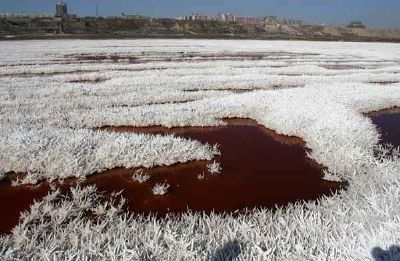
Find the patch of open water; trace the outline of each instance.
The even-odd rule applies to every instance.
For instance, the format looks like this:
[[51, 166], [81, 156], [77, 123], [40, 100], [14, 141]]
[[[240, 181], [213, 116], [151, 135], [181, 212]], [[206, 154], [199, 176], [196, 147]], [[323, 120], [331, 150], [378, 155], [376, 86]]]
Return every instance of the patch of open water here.
[[400, 108], [394, 108], [390, 109], [371, 113], [369, 115], [372, 121], [378, 128], [381, 134], [381, 143], [389, 143], [395, 146], [400, 146]]
[[[222, 170], [220, 174], [210, 174], [207, 169], [208, 161], [196, 161], [170, 166], [162, 166], [144, 170], [150, 177], [146, 182], [140, 183], [133, 180], [132, 175], [139, 169], [130, 169], [122, 168], [114, 169], [90, 176], [81, 185], [95, 184], [102, 191], [109, 193], [123, 190], [122, 194], [127, 200], [127, 208], [135, 213], [146, 214], [153, 213], [160, 217], [170, 213], [180, 213], [189, 209], [193, 211], [216, 212], [235, 212], [256, 207], [271, 207], [301, 200], [315, 200], [324, 195], [328, 196], [342, 188], [342, 183], [323, 180], [322, 174], [323, 167], [318, 165], [306, 156], [306, 149], [303, 142], [300, 138], [281, 135], [258, 124], [254, 120], [242, 119], [227, 119], [227, 126], [207, 127], [184, 127], [168, 129], [160, 126], [140, 128], [134, 127], [105, 127], [100, 129], [124, 132], [134, 132], [160, 134], [174, 134], [212, 144], [219, 143], [221, 154], [214, 159], [221, 164]], [[0, 232], [7, 233], [18, 223], [21, 211], [29, 209], [34, 200], [38, 200], [47, 194], [50, 188], [47, 182], [37, 186], [26, 186], [12, 187], [9, 179], [15, 179], [16, 174], [12, 174], [0, 183], [0, 203], [3, 209], [0, 219]], [[153, 195], [152, 188], [157, 183], [166, 183], [170, 185], [167, 194], [162, 196]], [[77, 184], [75, 178], [58, 185], [64, 194], [68, 188]]]
[[[219, 143], [222, 155], [214, 159], [221, 164], [222, 170], [221, 174], [212, 174], [207, 172], [207, 161], [198, 161], [166, 167], [158, 167], [146, 170], [150, 177], [148, 181], [142, 184], [132, 181], [131, 177], [135, 170], [122, 168], [111, 170], [88, 179], [88, 183], [95, 183], [101, 190], [110, 191], [125, 191], [121, 194], [128, 199], [129, 208], [138, 213], [148, 213], [153, 212], [159, 215], [181, 212], [188, 210], [211, 212], [228, 212], [257, 207], [272, 207], [300, 200], [315, 200], [324, 195], [329, 195], [341, 188], [341, 183], [322, 180], [322, 168], [306, 156], [306, 149], [302, 140], [296, 137], [289, 137], [277, 134], [251, 120], [239, 119], [230, 119], [227, 126], [209, 127], [186, 127], [169, 129], [161, 126], [140, 128], [134, 127], [106, 127], [102, 129], [117, 131], [162, 134], [174, 134], [212, 144]], [[170, 187], [167, 194], [163, 196], [153, 196], [151, 188], [157, 183], [168, 183]], [[200, 180], [198, 176], [203, 174], [205, 178]]]

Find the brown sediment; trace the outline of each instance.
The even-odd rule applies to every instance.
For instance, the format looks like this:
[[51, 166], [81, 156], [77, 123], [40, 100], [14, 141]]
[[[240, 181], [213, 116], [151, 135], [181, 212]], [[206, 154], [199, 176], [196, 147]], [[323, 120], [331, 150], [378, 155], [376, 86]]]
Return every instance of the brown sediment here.
[[188, 100], [174, 101], [158, 102], [147, 103], [139, 105], [136, 106], [151, 105], [158, 105], [175, 104], [183, 104], [193, 102], [198, 100], [192, 99], [186, 99]]
[[176, 104], [183, 104], [191, 102], [198, 101], [194, 99], [187, 99], [189, 100], [176, 101], [158, 102], [153, 102], [140, 104], [130, 105], [125, 104], [121, 105], [112, 105], [112, 107], [137, 107], [144, 106], [159, 105]]
[[270, 59], [277, 60], [299, 58], [306, 56], [314, 56], [319, 54], [307, 53], [274, 52], [249, 52], [227, 53], [213, 53], [209, 54], [205, 53], [187, 52], [179, 52], [175, 53], [163, 52], [143, 52], [138, 56], [120, 54], [79, 54], [65, 55], [65, 58], [71, 58], [77, 61], [109, 61], [115, 63], [120, 61], [118, 60], [129, 60], [128, 63], [138, 63], [161, 62], [167, 62], [174, 61], [172, 62], [195, 61], [197, 60], [202, 61], [219, 61], [217, 60], [236, 61], [255, 60]]
[[272, 68], [286, 68], [290, 66], [287, 65], [272, 65], [268, 67]]
[[[214, 144], [219, 143], [222, 154], [214, 159], [221, 164], [222, 174], [208, 174], [206, 161], [198, 161], [166, 167], [158, 167], [145, 170], [151, 177], [147, 182], [140, 184], [132, 180], [132, 176], [136, 169], [128, 169], [120, 168], [87, 178], [88, 184], [96, 184], [101, 190], [110, 192], [123, 190], [122, 195], [127, 198], [129, 209], [136, 213], [154, 213], [162, 216], [168, 213], [179, 213], [187, 210], [211, 212], [229, 212], [257, 207], [272, 207], [300, 200], [314, 200], [319, 198], [323, 195], [330, 195], [341, 188], [341, 183], [322, 180], [321, 175], [323, 167], [318, 165], [307, 157], [303, 141], [299, 138], [280, 135], [262, 126], [249, 119], [226, 119], [228, 125], [213, 127], [186, 127], [168, 128], [160, 126], [146, 127], [104, 127], [100, 129], [121, 132], [133, 132], [159, 134], [172, 134]], [[154, 196], [151, 189], [155, 184], [164, 182], [170, 185], [167, 196]], [[197, 178], [204, 173], [205, 179]]]
[[72, 80], [68, 82], [71, 83], [95, 83], [93, 84], [103, 82], [109, 80], [104, 78], [97, 78], [95, 79], [86, 79]]
[[264, 88], [247, 88], [249, 89], [243, 88], [228, 88], [208, 89], [183, 89], [182, 91], [186, 92], [190, 92], [209, 91], [229, 91], [235, 93], [244, 93], [256, 91], [265, 90], [270, 90], [285, 89], [303, 87], [304, 85], [283, 85], [276, 84], [278, 85], [274, 85]]
[[[98, 70], [77, 70], [75, 71], [59, 72], [45, 73], [47, 72], [31, 73], [20, 73], [4, 74], [0, 74], [0, 78], [3, 77], [17, 77], [21, 78], [42, 77], [48, 77], [61, 75], [80, 74], [99, 72]], [[131, 72], [129, 71], [136, 72], [146, 71], [157, 70], [165, 70], [169, 68], [165, 67], [153, 67], [151, 68], [118, 68], [110, 70], [112, 71], [122, 71]], [[104, 71], [109, 71], [109, 69], [104, 69]]]
[[112, 69], [112, 71], [122, 71], [131, 72], [129, 71], [135, 72], [150, 71], [161, 70], [165, 70], [169, 68], [165, 67], [150, 67], [148, 68], [122, 68]]
[[[308, 73], [279, 73], [277, 74], [275, 75], [281, 76], [297, 76], [312, 75], [319, 75], [317, 74], [313, 74], [306, 72]], [[274, 75], [276, 74], [271, 73], [271, 74], [268, 75]]]
[[385, 85], [395, 84], [400, 82], [400, 81], [372, 81], [368, 83], [374, 84]]
[[359, 66], [352, 65], [338, 64], [330, 64], [326, 65], [320, 65], [320, 67], [327, 69], [336, 70], [340, 70], [357, 69], [364, 69], [363, 67]]
[[99, 61], [110, 60], [114, 62], [118, 62], [118, 60], [122, 59], [131, 61], [135, 61], [139, 58], [138, 57], [129, 55], [101, 55], [81, 54], [73, 54], [71, 55], [66, 55], [63, 57], [68, 58], [72, 58], [78, 61]]
[[[304, 84], [299, 84], [289, 85], [279, 84], [275, 84], [277, 85], [273, 85], [271, 89], [275, 90], [279, 89], [283, 89], [298, 88], [303, 87], [306, 85]], [[264, 90], [269, 90], [267, 89], [266, 89]]]
[[365, 115], [369, 116], [372, 121], [378, 128], [381, 134], [381, 138], [380, 143], [383, 144], [389, 143], [395, 146], [400, 146], [400, 109], [398, 106], [393, 108], [371, 112]]
[[256, 88], [242, 89], [237, 89], [231, 88], [233, 89], [227, 88], [219, 88], [217, 89], [184, 89], [181, 91], [188, 92], [192, 92], [209, 91], [229, 91], [235, 93], [243, 93], [250, 92], [254, 91], [261, 90], [260, 88]]
[[261, 90], [262, 89], [256, 88], [252, 88], [254, 89], [226, 89], [226, 91], [230, 91], [237, 94], [245, 93], [250, 92]]
[[91, 73], [96, 72], [98, 71], [90, 70], [75, 70], [77, 71], [60, 72], [44, 73], [46, 72], [34, 73], [22, 73], [10, 74], [6, 74], [0, 75], [0, 77], [17, 77], [22, 78], [41, 77], [45, 77], [61, 75], [78, 74]]
[[[9, 67], [13, 67], [32, 66], [46, 66], [57, 65], [76, 64], [84, 64], [89, 62], [87, 61], [78, 61], [68, 60], [57, 59], [53, 60], [49, 60], [48, 62], [38, 62], [24, 63], [10, 64], [6, 64], [0, 65], [1, 68]], [[89, 64], [95, 64], [95, 61], [94, 61]]]

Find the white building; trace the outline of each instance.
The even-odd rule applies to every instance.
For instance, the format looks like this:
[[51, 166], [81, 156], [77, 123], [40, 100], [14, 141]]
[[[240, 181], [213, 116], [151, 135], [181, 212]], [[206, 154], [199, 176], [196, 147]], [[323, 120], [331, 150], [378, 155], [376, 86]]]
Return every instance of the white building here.
[[232, 14], [228, 13], [224, 13], [222, 14], [221, 15], [221, 21], [226, 22], [234, 22], [235, 18], [236, 17]]

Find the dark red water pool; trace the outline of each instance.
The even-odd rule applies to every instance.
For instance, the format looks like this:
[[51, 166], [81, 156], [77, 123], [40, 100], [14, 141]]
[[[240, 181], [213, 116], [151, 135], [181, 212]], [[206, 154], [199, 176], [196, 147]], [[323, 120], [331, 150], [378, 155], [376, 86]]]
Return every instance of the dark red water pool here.
[[[122, 194], [127, 200], [127, 208], [135, 212], [144, 214], [153, 213], [162, 216], [168, 213], [179, 213], [187, 210], [211, 212], [229, 212], [256, 207], [270, 207], [300, 200], [314, 200], [324, 195], [329, 195], [343, 187], [341, 183], [321, 180], [322, 167], [306, 157], [306, 151], [303, 141], [298, 138], [279, 135], [251, 120], [230, 119], [227, 126], [211, 127], [168, 128], [160, 127], [141, 128], [125, 127], [106, 127], [101, 129], [117, 131], [132, 131], [146, 133], [158, 133], [163, 134], [172, 133], [212, 144], [219, 143], [222, 154], [214, 159], [222, 165], [222, 172], [218, 174], [207, 173], [207, 165], [211, 162], [197, 161], [171, 166], [156, 167], [145, 171], [151, 176], [147, 182], [141, 184], [132, 180], [132, 175], [138, 169], [130, 169], [120, 168], [111, 170], [89, 177], [82, 185], [96, 184], [100, 191], [110, 193], [123, 190]], [[10, 181], [15, 173], [0, 183], [0, 203], [2, 207], [2, 213], [0, 217], [0, 232], [10, 232], [13, 227], [18, 224], [21, 211], [27, 210], [32, 203], [46, 195], [49, 191], [49, 186], [46, 182], [38, 186], [30, 186], [12, 187]], [[168, 192], [165, 196], [153, 196], [152, 189], [155, 184], [164, 182], [170, 185]], [[63, 193], [67, 192], [69, 187], [76, 185], [76, 180], [67, 180], [60, 187]], [[204, 179], [199, 179], [199, 175], [204, 173]]]
[[[155, 212], [162, 215], [171, 212], [180, 212], [190, 209], [196, 211], [217, 212], [234, 211], [246, 208], [261, 207], [270, 207], [300, 200], [314, 200], [323, 195], [329, 195], [340, 188], [341, 183], [324, 181], [321, 177], [322, 168], [306, 157], [306, 150], [303, 142], [300, 138], [282, 136], [257, 124], [253, 120], [231, 119], [226, 126], [201, 128], [203, 127], [175, 128], [170, 129], [162, 127], [139, 128], [127, 127], [107, 127], [102, 129], [118, 131], [130, 131], [161, 134], [170, 133], [212, 144], [219, 143], [222, 155], [214, 159], [221, 163], [222, 173], [213, 175], [207, 172], [206, 163], [200, 161], [168, 167], [158, 167], [147, 171], [151, 177], [147, 182], [140, 184], [130, 179], [135, 170], [123, 169], [116, 169], [92, 177], [88, 181], [95, 184], [102, 190], [109, 191], [124, 190], [123, 194], [128, 200], [129, 207], [136, 212], [143, 213]], [[153, 196], [151, 187], [158, 182], [166, 182], [171, 186], [166, 196]], [[205, 173], [205, 179], [199, 179], [197, 175]]]
[[0, 182], [0, 206], [2, 207], [2, 211], [0, 215], [0, 233], [9, 232], [12, 228], [18, 224], [19, 218], [22, 211], [28, 210], [30, 206], [35, 200], [39, 200], [48, 194], [49, 188], [47, 184], [43, 184], [39, 186], [21, 186], [15, 187], [11, 186], [11, 182], [9, 178], [8, 178]]
[[378, 128], [381, 134], [381, 143], [390, 143], [396, 146], [400, 146], [400, 108], [393, 108], [395, 109], [383, 110], [385, 111], [376, 112], [369, 114], [372, 121]]

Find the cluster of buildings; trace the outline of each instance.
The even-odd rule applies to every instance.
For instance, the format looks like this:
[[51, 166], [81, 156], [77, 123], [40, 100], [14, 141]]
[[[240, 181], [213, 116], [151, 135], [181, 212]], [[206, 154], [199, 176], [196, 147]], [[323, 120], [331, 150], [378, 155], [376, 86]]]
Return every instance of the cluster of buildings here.
[[194, 14], [187, 16], [182, 16], [176, 17], [176, 20], [183, 21], [210, 21], [229, 22], [233, 22], [241, 24], [276, 24], [274, 25], [282, 24], [294, 26], [301, 26], [303, 21], [298, 20], [288, 19], [284, 19], [280, 20], [275, 16], [239, 16], [229, 13], [223, 13], [216, 15], [198, 14]]
[[[0, 13], [0, 18], [10, 18], [8, 19], [17, 18], [28, 18], [32, 19], [39, 18], [65, 18], [69, 16], [67, 6], [66, 2], [58, 1], [57, 0], [56, 5], [55, 13], [48, 13], [30, 12], [10, 13]], [[71, 16], [75, 16], [77, 15], [73, 15]]]
[[119, 18], [127, 20], [150, 20], [151, 18], [152, 17], [145, 16], [138, 14], [129, 14], [122, 12], [120, 17], [110, 17], [113, 18]]
[[[25, 12], [17, 13], [0, 13], [0, 18], [7, 19], [16, 19], [20, 18], [29, 19], [35, 19], [39, 18], [44, 19], [49, 18], [47, 19], [69, 20], [78, 18], [76, 14], [69, 14], [67, 4], [65, 1], [57, 1], [55, 5], [55, 13], [41, 13], [35, 12], [29, 13]], [[122, 12], [120, 16], [110, 17], [106, 17], [113, 19], [136, 20], [148, 20], [152, 18], [145, 16], [137, 14], [129, 14]], [[98, 16], [98, 9], [96, 4], [96, 16], [87, 16], [82, 18], [89, 20], [95, 20]]]
[[[279, 19], [275, 16], [240, 16], [229, 13], [224, 13], [215, 15], [201, 14], [196, 13], [189, 15], [176, 17], [175, 20], [184, 21], [215, 21], [228, 23], [249, 24], [260, 24], [272, 27], [280, 27], [281, 25], [298, 26], [302, 26], [302, 21], [291, 19]], [[20, 18], [35, 19], [55, 19], [61, 20], [78, 18], [74, 15], [68, 14], [68, 9], [65, 1], [57, 1], [55, 7], [55, 13], [0, 13], [0, 18], [7, 19], [16, 19]], [[113, 19], [136, 20], [148, 20], [152, 18], [136, 14], [131, 14], [121, 13], [121, 16], [115, 17], [108, 17]], [[366, 28], [360, 21], [353, 21], [346, 27], [353, 28]], [[96, 4], [96, 17], [84, 17], [87, 18], [97, 19], [98, 15], [97, 6]]]
[[34, 12], [30, 13], [24, 13], [20, 12], [22, 13], [0, 13], [0, 18], [54, 18], [54, 14], [50, 13], [38, 13]]
[[187, 16], [180, 16], [175, 18], [175, 20], [184, 21], [213, 21], [230, 22], [234, 22], [235, 20], [235, 16], [232, 14], [228, 13], [224, 13], [224, 14], [213, 15], [199, 14], [194, 14]]

